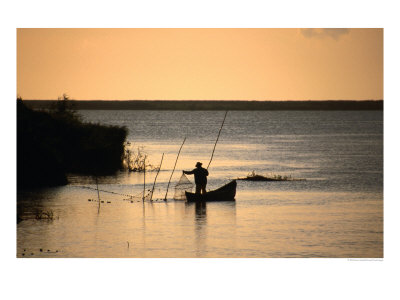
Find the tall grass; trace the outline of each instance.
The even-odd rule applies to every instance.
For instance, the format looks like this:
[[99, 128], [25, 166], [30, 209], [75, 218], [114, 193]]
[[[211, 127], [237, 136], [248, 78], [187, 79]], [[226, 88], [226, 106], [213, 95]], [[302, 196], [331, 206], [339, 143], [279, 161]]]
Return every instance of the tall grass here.
[[149, 163], [148, 162], [148, 155], [145, 151], [143, 146], [139, 146], [135, 148], [132, 146], [130, 142], [126, 142], [124, 145], [124, 165], [126, 169], [132, 172], [158, 171], [159, 169], [160, 168]]

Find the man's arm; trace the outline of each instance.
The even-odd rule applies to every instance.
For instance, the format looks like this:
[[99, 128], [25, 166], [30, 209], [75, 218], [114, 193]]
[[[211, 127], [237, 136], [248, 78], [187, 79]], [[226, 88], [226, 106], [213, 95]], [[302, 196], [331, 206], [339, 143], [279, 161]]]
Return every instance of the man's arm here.
[[183, 171], [183, 173], [189, 175], [194, 174], [194, 170], [190, 171]]

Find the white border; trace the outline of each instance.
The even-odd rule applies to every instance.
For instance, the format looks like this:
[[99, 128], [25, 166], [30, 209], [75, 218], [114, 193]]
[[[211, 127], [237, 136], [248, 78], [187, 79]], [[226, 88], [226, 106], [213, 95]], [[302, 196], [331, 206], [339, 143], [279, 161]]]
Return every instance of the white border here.
[[[2, 164], [1, 183], [8, 191], [2, 196], [3, 208], [1, 227], [4, 233], [1, 247], [2, 269], [2, 291], [8, 299], [76, 298], [80, 299], [133, 297], [141, 299], [165, 298], [186, 299], [214, 298], [255, 299], [269, 297], [283, 299], [381, 299], [396, 298], [399, 294], [395, 284], [397, 280], [399, 244], [398, 239], [398, 193], [396, 189], [398, 158], [397, 133], [399, 108], [398, 77], [399, 68], [398, 57], [398, 9], [387, 1], [273, 1], [133, 1], [15, 1], [2, 4], [1, 49], [1, 75], [3, 108], [2, 113]], [[54, 259], [16, 260], [15, 253], [15, 209], [15, 100], [16, 93], [15, 42], [15, 31], [16, 27], [249, 27], [384, 27], [385, 41], [385, 253], [384, 261], [349, 261], [341, 259], [189, 259]]]

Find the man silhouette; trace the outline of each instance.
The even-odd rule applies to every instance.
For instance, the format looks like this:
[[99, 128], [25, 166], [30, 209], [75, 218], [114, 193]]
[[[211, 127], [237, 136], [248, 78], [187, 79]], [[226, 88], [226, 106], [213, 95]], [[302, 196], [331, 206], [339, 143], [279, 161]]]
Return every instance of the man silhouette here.
[[196, 187], [196, 194], [206, 194], [207, 177], [209, 174], [207, 169], [203, 168], [202, 169], [202, 165], [201, 161], [196, 163], [196, 168], [191, 171], [181, 171], [185, 174], [194, 174], [195, 181]]

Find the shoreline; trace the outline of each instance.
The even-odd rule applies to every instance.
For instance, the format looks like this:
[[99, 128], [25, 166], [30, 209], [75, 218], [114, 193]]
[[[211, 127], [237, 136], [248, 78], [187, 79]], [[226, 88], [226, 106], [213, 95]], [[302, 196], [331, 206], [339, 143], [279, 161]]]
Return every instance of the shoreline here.
[[[69, 100], [76, 110], [180, 110], [184, 111], [193, 110], [203, 110], [207, 111], [214, 110], [247, 111], [258, 110], [275, 111], [279, 110], [283, 111], [288, 110], [366, 110], [383, 110], [383, 100], [350, 100], [302, 101], [294, 101], [290, 100], [284, 101], [249, 101], [211, 100]], [[48, 109], [59, 100], [24, 100], [25, 105], [33, 109]]]

